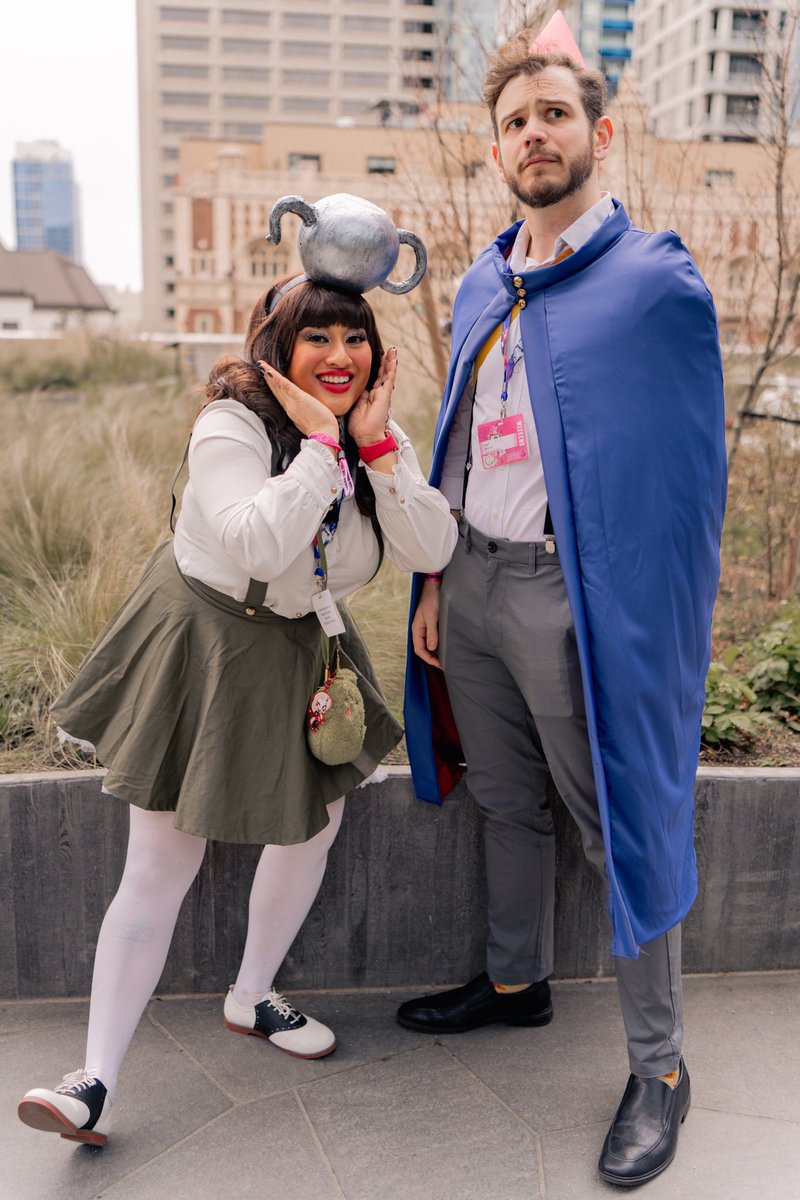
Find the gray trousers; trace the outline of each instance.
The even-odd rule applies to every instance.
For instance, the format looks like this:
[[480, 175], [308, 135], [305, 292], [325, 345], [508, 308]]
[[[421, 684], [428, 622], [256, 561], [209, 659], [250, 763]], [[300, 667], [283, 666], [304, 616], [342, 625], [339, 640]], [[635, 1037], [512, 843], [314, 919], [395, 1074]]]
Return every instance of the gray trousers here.
[[[561, 567], [556, 554], [546, 554], [543, 543], [515, 543], [486, 537], [462, 521], [459, 542], [441, 584], [440, 654], [468, 768], [467, 783], [483, 817], [489, 904], [488, 974], [495, 982], [511, 984], [542, 980], [552, 972], [555, 853], [553, 819], [545, 789], [548, 773], [580, 829], [585, 858], [605, 877], [605, 857], [591, 761], [577, 648]], [[678, 1068], [683, 1029], [680, 965], [680, 925], [642, 947], [639, 959], [614, 958], [632, 1073], [650, 1078]]]

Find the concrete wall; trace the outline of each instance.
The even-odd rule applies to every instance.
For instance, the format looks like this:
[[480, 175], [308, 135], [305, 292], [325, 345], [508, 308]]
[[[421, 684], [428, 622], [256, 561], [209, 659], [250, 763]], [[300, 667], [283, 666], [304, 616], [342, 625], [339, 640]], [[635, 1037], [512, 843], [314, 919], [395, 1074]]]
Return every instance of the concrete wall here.
[[[319, 899], [285, 963], [280, 982], [286, 989], [430, 984], [462, 981], [482, 968], [485, 922], [479, 824], [471, 801], [462, 788], [439, 809], [415, 801], [407, 771], [397, 768], [385, 782], [353, 794]], [[127, 827], [127, 806], [100, 793], [101, 771], [0, 777], [0, 998], [88, 995], [93, 952], [103, 912], [112, 896], [122, 868]], [[687, 972], [800, 968], [800, 770], [702, 770], [697, 781], [697, 846], [702, 890], [685, 926], [684, 959]], [[233, 979], [244, 939], [248, 891], [259, 848], [213, 844], [182, 910], [160, 992], [221, 992]], [[582, 860], [576, 828], [556, 797], [559, 851], [556, 977], [571, 979], [611, 973], [602, 885]]]

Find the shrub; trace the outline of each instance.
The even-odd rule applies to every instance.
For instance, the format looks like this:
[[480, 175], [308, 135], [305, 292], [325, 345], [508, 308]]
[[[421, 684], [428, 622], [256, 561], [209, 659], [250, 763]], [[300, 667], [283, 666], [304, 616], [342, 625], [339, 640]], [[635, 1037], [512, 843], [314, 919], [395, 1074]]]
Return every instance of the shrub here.
[[791, 610], [786, 617], [776, 621], [755, 638], [752, 645], [752, 655], [756, 661], [745, 675], [745, 679], [756, 695], [755, 706], [760, 712], [769, 712], [796, 732], [800, 732], [800, 609]]
[[181, 397], [152, 389], [144, 391], [110, 389], [95, 403], [64, 404], [45, 395], [4, 399], [0, 409], [6, 426], [15, 436], [0, 446], [0, 469], [5, 485], [0, 494], [0, 747], [10, 750], [27, 740], [45, 739], [48, 706], [71, 679], [91, 642], [133, 585], [153, 547], [168, 537], [169, 481], [188, 429], [189, 407]]
[[32, 392], [67, 391], [90, 387], [105, 388], [110, 385], [153, 382], [174, 374], [175, 364], [173, 357], [163, 349], [152, 349], [144, 344], [107, 337], [76, 334], [70, 338], [54, 343], [38, 343], [34, 354], [29, 347], [10, 350], [3, 354], [0, 373], [0, 385], [6, 394], [14, 396]]
[[757, 694], [743, 676], [730, 671], [730, 662], [739, 656], [738, 646], [728, 652], [728, 661], [713, 661], [710, 665], [706, 682], [706, 702], [701, 722], [701, 736], [703, 744], [715, 749], [728, 746], [743, 746], [756, 735], [772, 724], [772, 717], [755, 709]]

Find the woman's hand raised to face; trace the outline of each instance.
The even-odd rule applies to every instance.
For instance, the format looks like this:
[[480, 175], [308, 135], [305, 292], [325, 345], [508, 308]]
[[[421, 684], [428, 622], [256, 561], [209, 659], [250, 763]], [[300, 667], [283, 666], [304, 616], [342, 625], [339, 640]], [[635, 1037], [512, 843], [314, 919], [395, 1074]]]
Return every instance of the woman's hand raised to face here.
[[337, 419], [326, 405], [294, 384], [263, 360], [259, 360], [258, 364], [268, 385], [281, 406], [302, 434], [307, 435], [312, 432], [325, 433], [338, 443], [339, 432]]
[[371, 390], [364, 392], [351, 410], [348, 420], [348, 429], [358, 446], [375, 444], [384, 440], [391, 409], [391, 399], [395, 384], [397, 369], [397, 350], [392, 347], [383, 354], [377, 379]]

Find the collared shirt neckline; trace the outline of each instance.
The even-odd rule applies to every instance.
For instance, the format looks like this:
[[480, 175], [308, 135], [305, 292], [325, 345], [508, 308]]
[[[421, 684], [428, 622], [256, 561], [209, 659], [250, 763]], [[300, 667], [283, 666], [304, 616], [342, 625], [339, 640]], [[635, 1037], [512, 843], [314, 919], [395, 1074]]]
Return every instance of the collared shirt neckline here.
[[600, 199], [558, 236], [555, 243], [553, 253], [548, 259], [541, 261], [536, 260], [526, 255], [531, 241], [527, 222], [523, 221], [517, 234], [508, 261], [508, 265], [513, 274], [532, 270], [551, 263], [568, 249], [574, 252], [580, 249], [615, 211], [612, 198], [608, 192], [604, 192]]

